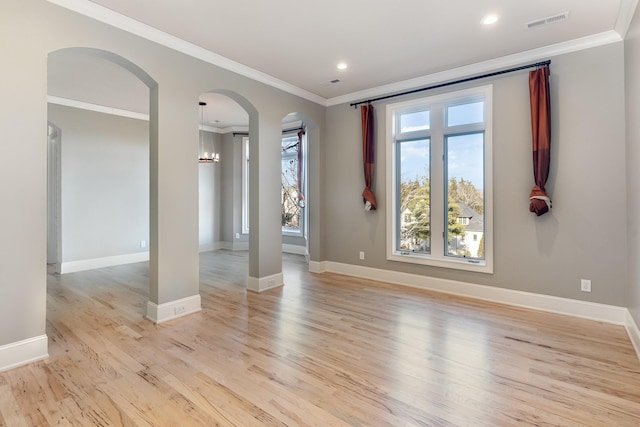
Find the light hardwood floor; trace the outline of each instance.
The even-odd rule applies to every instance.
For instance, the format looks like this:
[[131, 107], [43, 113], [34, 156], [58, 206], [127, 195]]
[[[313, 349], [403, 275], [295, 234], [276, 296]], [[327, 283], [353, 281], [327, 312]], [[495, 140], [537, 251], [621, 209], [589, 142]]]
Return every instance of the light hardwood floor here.
[[260, 294], [245, 292], [246, 253], [219, 251], [201, 255], [201, 291], [203, 312], [157, 326], [143, 318], [148, 292], [147, 265], [142, 263], [48, 278], [47, 329], [50, 359], [0, 374], [0, 426], [43, 426], [54, 425], [121, 426], [485, 426], [536, 425], [581, 426], [640, 426], [640, 364], [623, 327], [328, 274], [308, 274], [302, 257], [285, 255], [285, 287]]

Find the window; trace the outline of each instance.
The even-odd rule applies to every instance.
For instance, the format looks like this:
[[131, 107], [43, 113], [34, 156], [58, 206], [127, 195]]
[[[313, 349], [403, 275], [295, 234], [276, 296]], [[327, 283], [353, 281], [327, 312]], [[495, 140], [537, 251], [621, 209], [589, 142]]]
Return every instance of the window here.
[[[282, 228], [283, 234], [294, 235], [304, 235], [305, 211], [299, 204], [298, 159], [299, 142], [297, 134], [292, 135], [290, 134], [282, 138], [281, 187], [281, 202]], [[242, 232], [246, 234], [249, 233], [249, 165], [250, 160], [249, 153], [249, 138], [245, 136], [242, 140]], [[303, 135], [302, 144], [306, 144], [306, 139]], [[303, 157], [303, 162], [306, 162], [306, 157]], [[305, 169], [303, 164], [303, 174]]]
[[302, 229], [303, 211], [299, 204], [298, 160], [299, 140], [297, 134], [292, 135], [288, 135], [282, 138], [282, 178], [281, 203], [282, 225], [283, 232], [289, 234], [302, 234]]
[[392, 189], [387, 194], [387, 205], [391, 207], [387, 214], [387, 258], [391, 260], [483, 272], [492, 272], [492, 149], [492, 86], [481, 87], [394, 104], [387, 105], [387, 188]]

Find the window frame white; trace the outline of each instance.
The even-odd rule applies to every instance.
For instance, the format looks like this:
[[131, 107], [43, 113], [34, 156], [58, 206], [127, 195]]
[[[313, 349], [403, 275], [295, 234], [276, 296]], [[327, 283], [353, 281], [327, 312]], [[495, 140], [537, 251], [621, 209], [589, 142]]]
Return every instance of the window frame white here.
[[249, 137], [245, 136], [242, 139], [242, 189], [242, 234], [249, 234], [249, 161], [250, 157], [249, 150]]
[[[385, 146], [386, 162], [386, 204], [388, 208], [386, 212], [387, 228], [386, 254], [387, 260], [484, 273], [493, 274], [493, 145], [492, 84], [476, 87], [386, 105], [386, 142]], [[461, 258], [447, 256], [444, 241], [446, 234], [446, 192], [445, 143], [446, 136], [456, 134], [464, 128], [478, 128], [477, 124], [457, 126], [446, 129], [446, 108], [480, 99], [484, 100], [484, 204], [484, 260]], [[431, 216], [430, 223], [431, 231], [430, 254], [402, 251], [396, 248], [398, 228], [396, 167], [399, 160], [396, 157], [396, 139], [404, 140], [412, 134], [428, 134], [430, 141], [430, 182]], [[430, 127], [428, 131], [407, 132], [401, 135], [396, 135], [396, 123], [400, 113], [429, 109]]]
[[[306, 234], [304, 232], [306, 224], [306, 209], [301, 207], [300, 212], [300, 219], [299, 217], [300, 226], [298, 230], [293, 228], [282, 226], [282, 232], [283, 236], [302, 237]], [[282, 160], [287, 159], [295, 159], [297, 162], [297, 153], [287, 153], [289, 154], [282, 153], [281, 158]], [[286, 138], [297, 137], [297, 131], [293, 132], [287, 132], [283, 133], [281, 140]], [[304, 146], [305, 142], [305, 138], [303, 136], [302, 140], [303, 148], [303, 157], [302, 161], [306, 163], [306, 151]], [[307, 170], [305, 169], [303, 164], [303, 173]], [[303, 178], [303, 183], [307, 180]], [[298, 186], [300, 189], [300, 184], [298, 181]], [[302, 188], [303, 194], [306, 194], [303, 189]], [[299, 164], [297, 167], [301, 167]]]
[[[242, 230], [242, 234], [249, 234], [249, 160], [250, 162], [249, 140], [249, 136], [244, 136], [241, 141], [242, 151], [242, 165], [241, 169], [242, 183]], [[307, 209], [302, 207], [300, 218], [300, 229], [298, 230], [286, 227], [282, 227], [282, 235], [286, 236], [301, 237], [306, 236], [307, 218]], [[307, 194], [307, 149], [306, 132], [302, 139], [303, 149], [303, 172], [305, 175], [303, 178], [304, 189], [303, 187], [303, 194]], [[294, 133], [285, 133], [282, 138], [294, 136]], [[284, 158], [285, 156], [280, 157]]]

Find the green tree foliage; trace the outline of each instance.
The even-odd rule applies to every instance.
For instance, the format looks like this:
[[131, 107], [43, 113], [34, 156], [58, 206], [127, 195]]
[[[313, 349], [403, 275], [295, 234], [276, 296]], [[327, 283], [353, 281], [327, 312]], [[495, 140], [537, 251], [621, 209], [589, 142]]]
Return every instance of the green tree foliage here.
[[450, 202], [448, 208], [448, 219], [449, 241], [450, 241], [452, 236], [459, 236], [465, 233], [465, 226], [461, 223], [457, 222], [461, 212], [460, 208], [456, 202]]
[[400, 187], [400, 213], [403, 217], [401, 233], [401, 238], [404, 243], [403, 249], [414, 249], [408, 245], [418, 246], [430, 239], [430, 185], [429, 178], [421, 177], [411, 180], [402, 180]]
[[[401, 230], [402, 249], [410, 250], [420, 246], [429, 245], [430, 233], [430, 178], [417, 176], [413, 179], [404, 179], [400, 185], [400, 215], [402, 215]], [[473, 186], [471, 182], [453, 177], [450, 181], [448, 190], [449, 200], [447, 223], [448, 221], [448, 243], [451, 245], [453, 239], [465, 235], [465, 225], [457, 219], [462, 215], [459, 203], [464, 203], [480, 214], [483, 214], [483, 197], [481, 192]], [[471, 254], [464, 251], [458, 255], [470, 256]], [[480, 249], [484, 251], [483, 242]]]

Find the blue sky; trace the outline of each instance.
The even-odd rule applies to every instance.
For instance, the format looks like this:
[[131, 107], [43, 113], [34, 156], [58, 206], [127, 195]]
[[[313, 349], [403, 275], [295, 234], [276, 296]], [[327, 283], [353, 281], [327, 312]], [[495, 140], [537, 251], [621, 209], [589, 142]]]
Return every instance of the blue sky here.
[[[477, 189], [483, 190], [483, 133], [452, 136], [447, 139], [447, 145], [448, 179], [455, 177], [459, 180], [464, 179], [472, 182]], [[402, 168], [402, 176], [406, 179], [413, 179], [417, 176], [421, 177], [429, 174], [429, 139], [402, 142], [401, 154]], [[450, 126], [469, 123], [476, 123], [483, 120], [483, 102], [448, 107], [447, 121]], [[403, 131], [429, 129], [429, 111], [416, 112], [418, 113], [405, 114], [401, 115], [401, 126]]]

